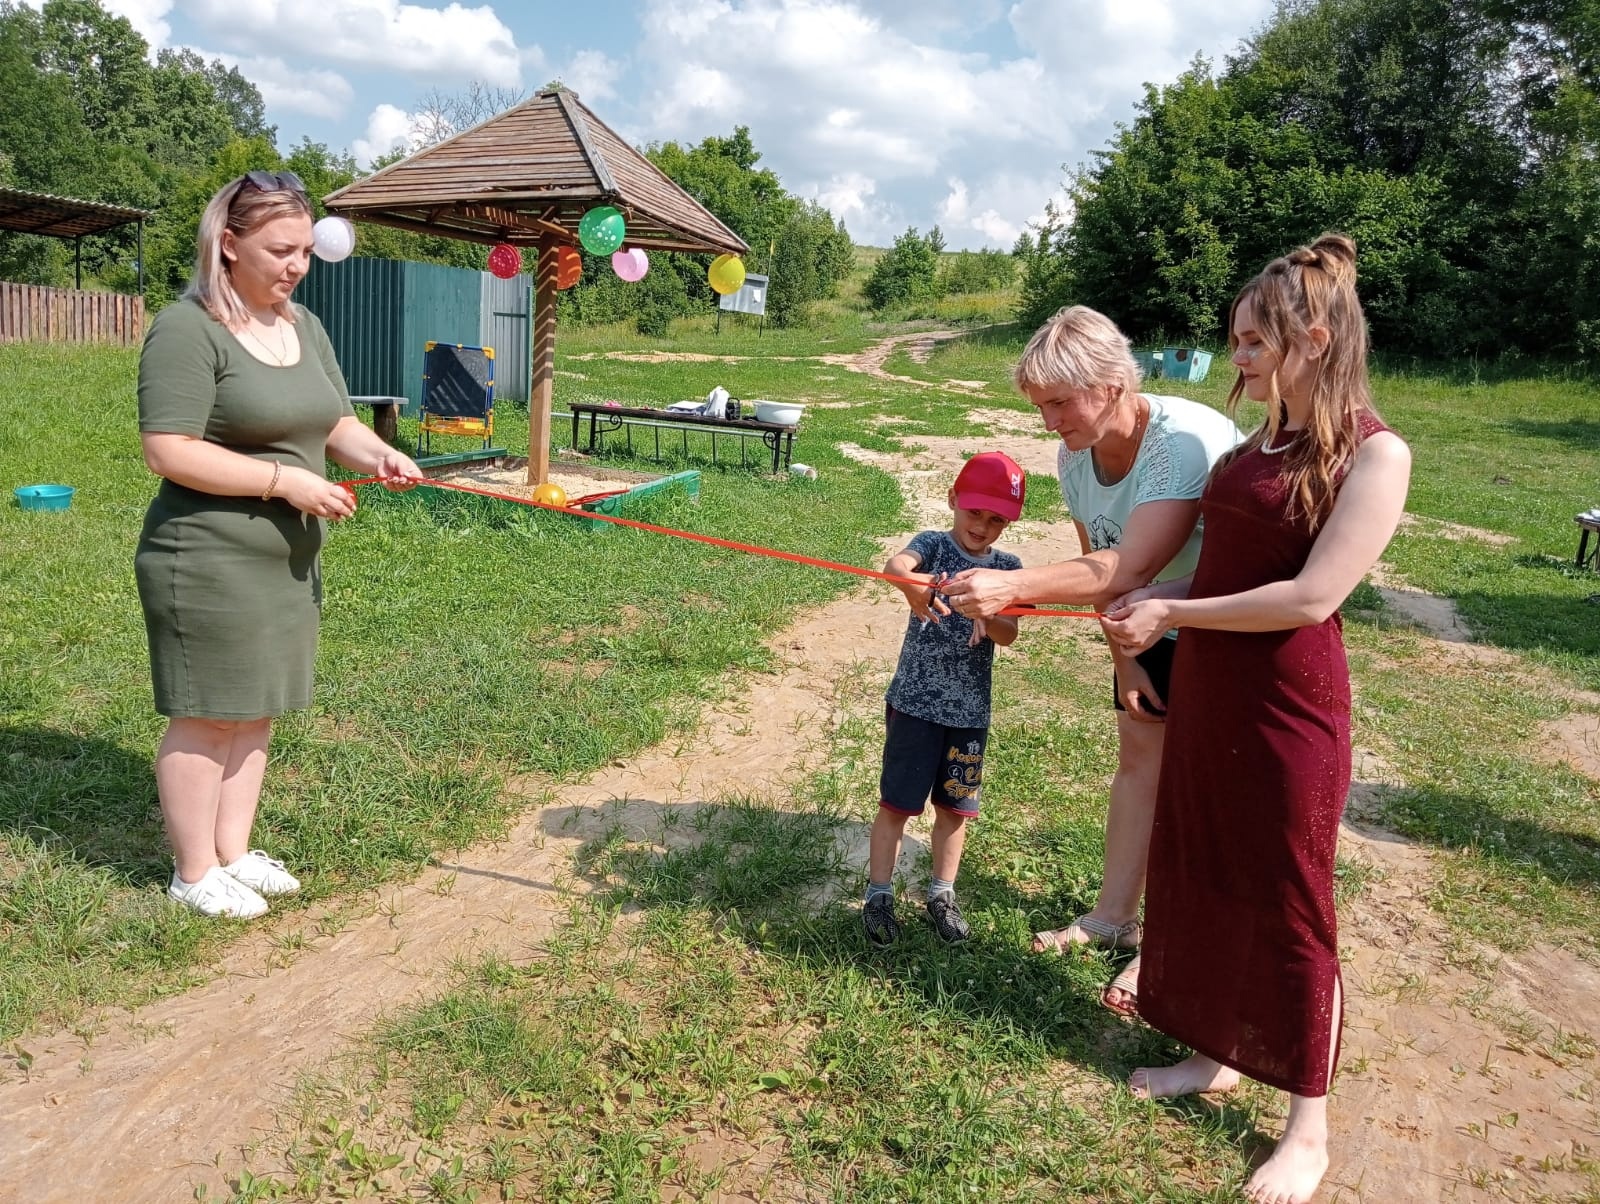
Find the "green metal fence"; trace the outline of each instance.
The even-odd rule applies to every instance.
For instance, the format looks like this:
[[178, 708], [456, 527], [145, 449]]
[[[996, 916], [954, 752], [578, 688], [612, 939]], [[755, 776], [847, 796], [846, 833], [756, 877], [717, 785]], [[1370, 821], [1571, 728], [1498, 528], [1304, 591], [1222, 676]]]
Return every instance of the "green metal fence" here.
[[410, 401], [406, 412], [414, 417], [421, 395], [423, 353], [427, 341], [481, 345], [481, 272], [425, 263], [355, 257], [334, 264], [316, 261], [294, 297], [321, 320], [328, 333], [352, 395], [404, 396]]

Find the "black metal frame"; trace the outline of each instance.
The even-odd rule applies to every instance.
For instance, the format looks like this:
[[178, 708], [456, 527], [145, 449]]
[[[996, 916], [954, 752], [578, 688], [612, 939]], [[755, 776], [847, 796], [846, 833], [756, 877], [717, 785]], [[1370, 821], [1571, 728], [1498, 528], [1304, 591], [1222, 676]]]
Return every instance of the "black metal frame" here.
[[578, 447], [582, 417], [588, 417], [588, 452], [599, 450], [606, 435], [623, 432], [631, 455], [633, 451], [631, 432], [634, 427], [653, 428], [656, 460], [661, 460], [661, 430], [674, 429], [680, 431], [685, 459], [689, 457], [688, 434], [697, 428], [710, 435], [712, 463], [718, 463], [717, 434], [736, 436], [740, 442], [741, 466], [748, 467], [746, 441], [757, 438], [771, 454], [771, 469], [775, 474], [792, 463], [792, 445], [798, 426], [763, 422], [752, 419], [718, 419], [696, 414], [681, 414], [663, 410], [580, 403], [572, 403], [569, 408], [572, 416], [572, 445]]
[[[1600, 570], [1600, 522], [1585, 519], [1580, 516], [1576, 520], [1580, 528], [1580, 541], [1574, 564], [1579, 568], [1590, 567]], [[1596, 534], [1595, 548], [1591, 553], [1588, 549], [1591, 534]]]

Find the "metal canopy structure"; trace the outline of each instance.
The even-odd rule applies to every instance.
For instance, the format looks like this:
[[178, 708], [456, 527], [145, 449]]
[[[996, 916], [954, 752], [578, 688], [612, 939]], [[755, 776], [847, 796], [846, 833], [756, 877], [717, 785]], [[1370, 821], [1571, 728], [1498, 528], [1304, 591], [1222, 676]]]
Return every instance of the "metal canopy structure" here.
[[154, 216], [151, 211], [47, 194], [0, 189], [0, 230], [4, 230], [73, 240], [75, 253], [75, 283], [81, 289], [81, 237], [133, 223], [138, 223], [138, 258], [139, 292], [143, 292], [143, 268], [142, 235], [144, 221]]
[[600, 120], [570, 91], [552, 88], [484, 122], [333, 193], [323, 200], [328, 210], [350, 218], [486, 244], [536, 245], [545, 237], [576, 245], [578, 222], [591, 207], [609, 204], [621, 210], [627, 225], [627, 244], [650, 250], [746, 254], [747, 244]]
[[472, 128], [401, 160], [324, 198], [328, 211], [351, 219], [484, 244], [508, 243], [537, 249], [534, 321], [531, 325], [531, 370], [529, 484], [548, 480], [550, 420], [553, 386], [558, 250], [578, 244], [578, 223], [590, 208], [608, 204], [623, 212], [627, 244], [648, 250], [746, 254], [746, 243], [562, 87], [546, 90]]

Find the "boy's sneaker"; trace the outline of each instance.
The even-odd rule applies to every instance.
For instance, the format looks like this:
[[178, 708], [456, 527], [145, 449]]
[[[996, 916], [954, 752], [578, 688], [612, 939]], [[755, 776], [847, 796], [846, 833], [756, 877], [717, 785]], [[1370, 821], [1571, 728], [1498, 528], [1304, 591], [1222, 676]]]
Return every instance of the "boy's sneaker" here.
[[300, 884], [299, 880], [287, 872], [282, 861], [268, 857], [263, 850], [251, 850], [231, 864], [221, 867], [224, 872], [262, 896], [272, 896], [290, 894], [298, 891]]
[[212, 866], [197, 883], [186, 883], [175, 872], [168, 889], [171, 898], [207, 916], [238, 918], [255, 918], [268, 912], [268, 904], [261, 895], [217, 866]]
[[868, 938], [876, 945], [885, 946], [895, 943], [900, 934], [900, 927], [895, 914], [893, 895], [884, 893], [876, 895], [865, 904], [862, 914], [862, 922]]
[[971, 932], [969, 924], [963, 918], [954, 895], [949, 893], [939, 893], [927, 902], [926, 909], [933, 926], [942, 940], [952, 943], [964, 941], [970, 937]]

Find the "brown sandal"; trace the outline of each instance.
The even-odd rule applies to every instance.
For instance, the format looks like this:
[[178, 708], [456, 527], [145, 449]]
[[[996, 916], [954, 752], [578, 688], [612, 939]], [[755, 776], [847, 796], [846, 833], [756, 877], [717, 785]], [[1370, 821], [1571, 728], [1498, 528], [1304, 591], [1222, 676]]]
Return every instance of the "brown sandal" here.
[[1032, 952], [1040, 954], [1048, 952], [1064, 953], [1074, 945], [1096, 948], [1115, 949], [1137, 949], [1142, 937], [1142, 923], [1136, 919], [1122, 925], [1115, 925], [1089, 915], [1083, 915], [1066, 928], [1036, 932], [1033, 937]]
[[[1109, 1010], [1126, 1020], [1137, 1019], [1139, 1015], [1137, 997], [1140, 958], [1137, 954], [1111, 982], [1102, 993], [1101, 1003]], [[1121, 1002], [1113, 1002], [1111, 997], [1113, 992], [1119, 992], [1125, 999]]]

